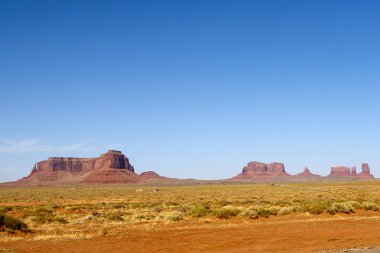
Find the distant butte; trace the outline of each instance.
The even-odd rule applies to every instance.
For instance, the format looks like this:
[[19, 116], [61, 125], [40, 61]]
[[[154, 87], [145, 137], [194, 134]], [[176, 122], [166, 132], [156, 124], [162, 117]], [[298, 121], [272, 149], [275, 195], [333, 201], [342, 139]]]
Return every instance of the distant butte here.
[[303, 172], [296, 175], [295, 176], [295, 177], [302, 178], [309, 178], [318, 179], [323, 178], [319, 175], [311, 173], [311, 171], [307, 168], [309, 167], [305, 167], [304, 171]]
[[236, 176], [226, 180], [233, 181], [251, 181], [255, 182], [266, 181], [306, 181], [311, 180], [313, 181], [322, 179], [341, 180], [368, 179], [374, 178], [370, 171], [369, 165], [366, 163], [362, 163], [362, 171], [358, 175], [355, 167], [346, 167], [342, 166], [332, 167], [329, 175], [325, 177], [315, 174], [311, 173], [311, 171], [306, 167], [303, 172], [296, 175], [289, 175], [285, 170], [284, 164], [280, 163], [273, 163], [267, 164], [260, 162], [250, 162], [245, 166], [244, 166], [241, 173]]
[[[30, 174], [14, 183], [25, 184], [59, 184], [92, 183], [106, 184], [109, 183], [150, 183], [191, 182], [195, 181], [191, 180], [169, 178], [162, 176], [153, 171], [147, 171], [137, 175], [129, 160], [121, 151], [110, 150], [96, 158], [74, 158], [52, 157], [36, 163]], [[288, 174], [283, 163], [274, 162], [268, 164], [260, 162], [250, 162], [243, 167], [241, 173], [229, 179], [221, 180], [225, 181], [259, 182], [276, 181], [299, 181], [332, 180], [345, 180], [368, 179], [374, 178], [367, 163], [363, 163], [361, 172], [357, 173], [356, 167], [349, 167], [341, 166], [331, 167], [331, 171], [329, 175], [325, 177], [314, 174], [306, 167], [303, 172], [295, 175]], [[210, 182], [213, 180], [203, 181]]]
[[289, 174], [285, 172], [285, 169], [284, 164], [275, 162], [273, 163], [267, 164], [260, 162], [250, 162], [245, 166], [244, 166], [241, 173], [234, 177], [229, 180], [236, 181], [250, 181], [265, 180], [278, 178], [285, 177], [289, 177], [290, 175]]
[[148, 182], [166, 181], [170, 181], [177, 180], [179, 179], [174, 179], [161, 176], [155, 172], [153, 171], [147, 171], [140, 174], [140, 178], [145, 181]]
[[129, 159], [119, 151], [111, 150], [97, 158], [72, 158], [52, 157], [44, 161], [37, 162], [31, 172], [30, 175], [17, 182], [24, 183], [52, 182], [61, 183], [130, 183], [139, 182], [140, 180], [139, 176], [134, 171], [133, 166], [129, 163]]
[[343, 166], [331, 167], [331, 171], [328, 177], [333, 178], [342, 178], [346, 179], [353, 178], [363, 178], [361, 179], [370, 178], [374, 178], [370, 171], [369, 165], [367, 163], [363, 163], [362, 166], [362, 173], [361, 171], [358, 175], [357, 172], [356, 167], [345, 167]]

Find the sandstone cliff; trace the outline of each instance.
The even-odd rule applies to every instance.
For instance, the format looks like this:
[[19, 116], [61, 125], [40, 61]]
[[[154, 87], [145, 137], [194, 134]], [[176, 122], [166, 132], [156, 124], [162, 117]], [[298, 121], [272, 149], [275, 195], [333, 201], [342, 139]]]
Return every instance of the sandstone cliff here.
[[119, 151], [111, 150], [97, 158], [70, 158], [52, 157], [44, 161], [37, 162], [29, 175], [18, 182], [33, 183], [42, 182], [83, 183], [118, 183], [135, 182], [139, 181], [138, 175], [134, 173], [134, 169], [126, 156]]
[[230, 179], [235, 181], [244, 180], [242, 181], [249, 180], [247, 181], [252, 180], [260, 179], [265, 180], [265, 179], [276, 178], [287, 177], [290, 175], [285, 171], [284, 164], [275, 162], [273, 163], [266, 164], [261, 162], [250, 162], [245, 166], [244, 166], [241, 173]]
[[[71, 158], [53, 157], [36, 163], [29, 176], [17, 181], [18, 183], [47, 184], [66, 183], [64, 184], [77, 183], [125, 183], [146, 182], [151, 183], [164, 182], [178, 182], [178, 179], [164, 177], [152, 171], [143, 172], [139, 175], [135, 174], [133, 166], [130, 163], [128, 158], [119, 151], [111, 150], [95, 158]], [[326, 179], [336, 180], [367, 179], [374, 178], [367, 163], [363, 163], [361, 172], [357, 173], [356, 167], [351, 167], [339, 166], [331, 168], [331, 173], [325, 177], [311, 173], [307, 166], [303, 172], [293, 176], [288, 174], [283, 163], [274, 162], [268, 164], [260, 162], [250, 162], [244, 166], [241, 173], [234, 177], [226, 180], [231, 181], [254, 181], [258, 182], [275, 181], [302, 181]], [[183, 183], [187, 180], [181, 180]]]
[[331, 178], [344, 179], [358, 179], [373, 178], [373, 176], [370, 172], [370, 169], [368, 164], [363, 162], [362, 166], [362, 170], [363, 171], [358, 174], [356, 168], [357, 167], [347, 167], [343, 166], [331, 167], [331, 173], [327, 176]]
[[374, 178], [367, 163], [362, 163], [362, 172], [357, 173], [356, 167], [347, 167], [343, 166], [331, 167], [331, 173], [327, 176], [322, 176], [315, 174], [311, 173], [309, 169], [306, 167], [303, 172], [295, 175], [289, 175], [285, 170], [283, 163], [271, 163], [267, 164], [260, 162], [250, 162], [245, 166], [244, 166], [241, 173], [227, 180], [232, 181], [252, 181], [256, 182], [275, 181], [312, 181], [325, 179], [330, 180], [348, 180], [369, 179]]

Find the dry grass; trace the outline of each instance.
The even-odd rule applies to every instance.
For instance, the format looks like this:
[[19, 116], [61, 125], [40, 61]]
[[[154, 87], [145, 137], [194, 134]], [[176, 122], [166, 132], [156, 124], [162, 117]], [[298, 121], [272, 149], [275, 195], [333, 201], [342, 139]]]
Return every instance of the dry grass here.
[[[350, 214], [357, 210], [374, 211], [380, 211], [380, 186], [377, 181], [363, 182], [341, 182], [293, 183], [277, 185], [269, 184], [240, 184], [206, 185], [161, 186], [159, 191], [153, 191], [156, 187], [127, 185], [111, 186], [61, 187], [0, 188], [0, 213], [17, 218], [23, 222], [34, 232], [31, 236], [34, 240], [88, 238], [112, 233], [114, 227], [121, 226], [141, 225], [146, 226], [160, 222], [164, 224], [192, 220], [228, 219], [237, 216], [248, 219], [257, 219], [296, 213], [303, 213], [313, 215], [318, 215], [323, 213], [338, 214]], [[0, 240], [10, 240], [8, 236], [3, 236]]]

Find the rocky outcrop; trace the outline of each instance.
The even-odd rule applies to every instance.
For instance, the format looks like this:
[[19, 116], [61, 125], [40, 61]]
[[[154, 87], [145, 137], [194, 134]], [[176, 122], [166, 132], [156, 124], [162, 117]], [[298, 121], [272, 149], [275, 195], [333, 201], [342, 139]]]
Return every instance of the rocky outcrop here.
[[299, 178], [303, 178], [308, 179], [310, 178], [317, 179], [321, 178], [321, 176], [316, 174], [311, 173], [311, 172], [308, 167], [305, 167], [303, 172], [296, 175], [295, 176]]
[[48, 160], [37, 162], [32, 170], [32, 173], [38, 172], [49, 171], [60, 171], [79, 172], [95, 170], [106, 169], [126, 169], [134, 172], [134, 168], [129, 162], [128, 158], [126, 157], [119, 151], [110, 150], [106, 153], [101, 155], [99, 158], [70, 158], [54, 157], [48, 158]]
[[338, 166], [334, 167], [331, 167], [331, 171], [329, 175], [327, 176], [332, 177], [350, 177], [351, 175], [351, 168], [343, 166]]
[[352, 179], [369, 178], [373, 178], [373, 175], [371, 175], [369, 166], [367, 163], [363, 163], [362, 166], [362, 171], [358, 175], [356, 167], [347, 167], [343, 166], [331, 167], [331, 171], [328, 177], [340, 179]]
[[148, 182], [158, 182], [173, 181], [178, 179], [176, 179], [164, 177], [160, 175], [153, 171], [147, 171], [140, 174], [141, 181], [142, 180]]
[[358, 173], [356, 167], [349, 167], [341, 166], [331, 167], [331, 173], [327, 176], [321, 176], [313, 173], [306, 167], [303, 172], [299, 173], [295, 175], [289, 175], [285, 170], [284, 163], [271, 163], [267, 164], [260, 162], [250, 162], [245, 166], [244, 166], [241, 173], [234, 177], [226, 180], [231, 181], [256, 181], [254, 182], [267, 181], [313, 181], [325, 179], [330, 180], [348, 180], [367, 179], [374, 178], [370, 171], [368, 164], [364, 163], [362, 166], [362, 172]]
[[360, 178], [374, 178], [370, 171], [370, 168], [368, 164], [367, 163], [363, 163], [362, 166], [362, 172], [360, 172], [357, 176]]
[[[145, 183], [188, 182], [192, 182], [195, 180], [182, 180], [164, 177], [153, 171], [142, 172], [139, 176], [134, 172], [134, 168], [130, 163], [128, 158], [119, 151], [111, 150], [95, 158], [74, 158], [52, 157], [36, 163], [29, 176], [17, 181], [16, 183], [34, 184], [50, 184], [63, 183], [67, 184], [76, 183], [131, 183], [140, 182]], [[236, 176], [225, 180], [230, 181], [254, 181], [258, 182], [275, 181], [301, 181], [325, 179], [329, 180], [368, 179], [374, 178], [367, 163], [362, 163], [362, 170], [359, 174], [355, 167], [347, 167], [343, 166], [331, 167], [331, 173], [325, 177], [311, 173], [307, 166], [303, 172], [293, 176], [288, 174], [283, 163], [274, 162], [268, 164], [260, 162], [250, 162], [242, 168], [242, 172]]]
[[140, 177], [147, 178], [162, 178], [162, 176], [161, 176], [155, 172], [153, 171], [146, 171], [148, 172], [144, 172], [140, 174]]
[[68, 183], [72, 182], [93, 183], [116, 183], [135, 182], [139, 181], [138, 175], [134, 173], [134, 168], [130, 163], [128, 158], [119, 151], [111, 150], [97, 158], [72, 158], [52, 157], [44, 161], [37, 162], [33, 168], [29, 176], [18, 181], [23, 182], [63, 182]]
[[289, 175], [285, 170], [284, 164], [275, 162], [273, 163], [266, 164], [261, 162], [250, 162], [245, 166], [244, 166], [241, 173], [231, 179], [232, 180], [237, 181], [241, 180], [260, 179], [264, 179], [283, 177], [289, 176]]
[[285, 172], [285, 168], [283, 163], [279, 163], [275, 162], [267, 165], [267, 173], [274, 175], [283, 175], [288, 174]]

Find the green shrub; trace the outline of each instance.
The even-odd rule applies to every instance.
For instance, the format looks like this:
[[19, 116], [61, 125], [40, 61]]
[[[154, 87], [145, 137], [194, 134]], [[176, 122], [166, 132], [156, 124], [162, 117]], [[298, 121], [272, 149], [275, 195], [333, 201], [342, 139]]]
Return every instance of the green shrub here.
[[271, 215], [271, 211], [269, 209], [265, 208], [260, 208], [257, 213], [258, 213], [259, 216], [267, 218]]
[[305, 207], [304, 206], [304, 211], [307, 212], [309, 212], [311, 214], [321, 214], [326, 210], [328, 209], [328, 205], [327, 203], [319, 202], [317, 203], [313, 203]]
[[37, 216], [32, 216], [31, 219], [33, 222], [41, 224], [51, 223], [54, 222], [54, 216], [52, 215], [35, 215]]
[[344, 202], [350, 205], [355, 209], [353, 210], [358, 209], [362, 209], [363, 207], [363, 205], [357, 201], [346, 201], [348, 202]]
[[215, 209], [215, 213], [216, 217], [220, 218], [227, 219], [231, 217], [233, 217], [237, 215], [241, 212], [241, 210], [235, 207], [231, 206], [225, 206], [223, 207], [216, 210]]
[[12, 210], [12, 207], [6, 206], [1, 206], [0, 209], [0, 213], [4, 213], [8, 212]]
[[275, 216], [278, 215], [279, 211], [280, 213], [281, 207], [277, 206], [272, 206], [267, 208], [269, 210], [270, 214], [271, 215]]
[[7, 230], [13, 231], [17, 230], [23, 232], [28, 232], [28, 229], [26, 224], [20, 220], [16, 218], [9, 216], [1, 214], [0, 215], [0, 230], [5, 231], [3, 230], [9, 229]]
[[355, 212], [355, 208], [348, 202], [337, 203], [335, 202], [328, 208], [328, 212], [329, 214], [344, 213], [348, 214], [353, 213]]
[[209, 202], [205, 202], [203, 203], [202, 203], [193, 207], [190, 211], [190, 214], [194, 217], [202, 217], [206, 215], [211, 212], [211, 206]]

